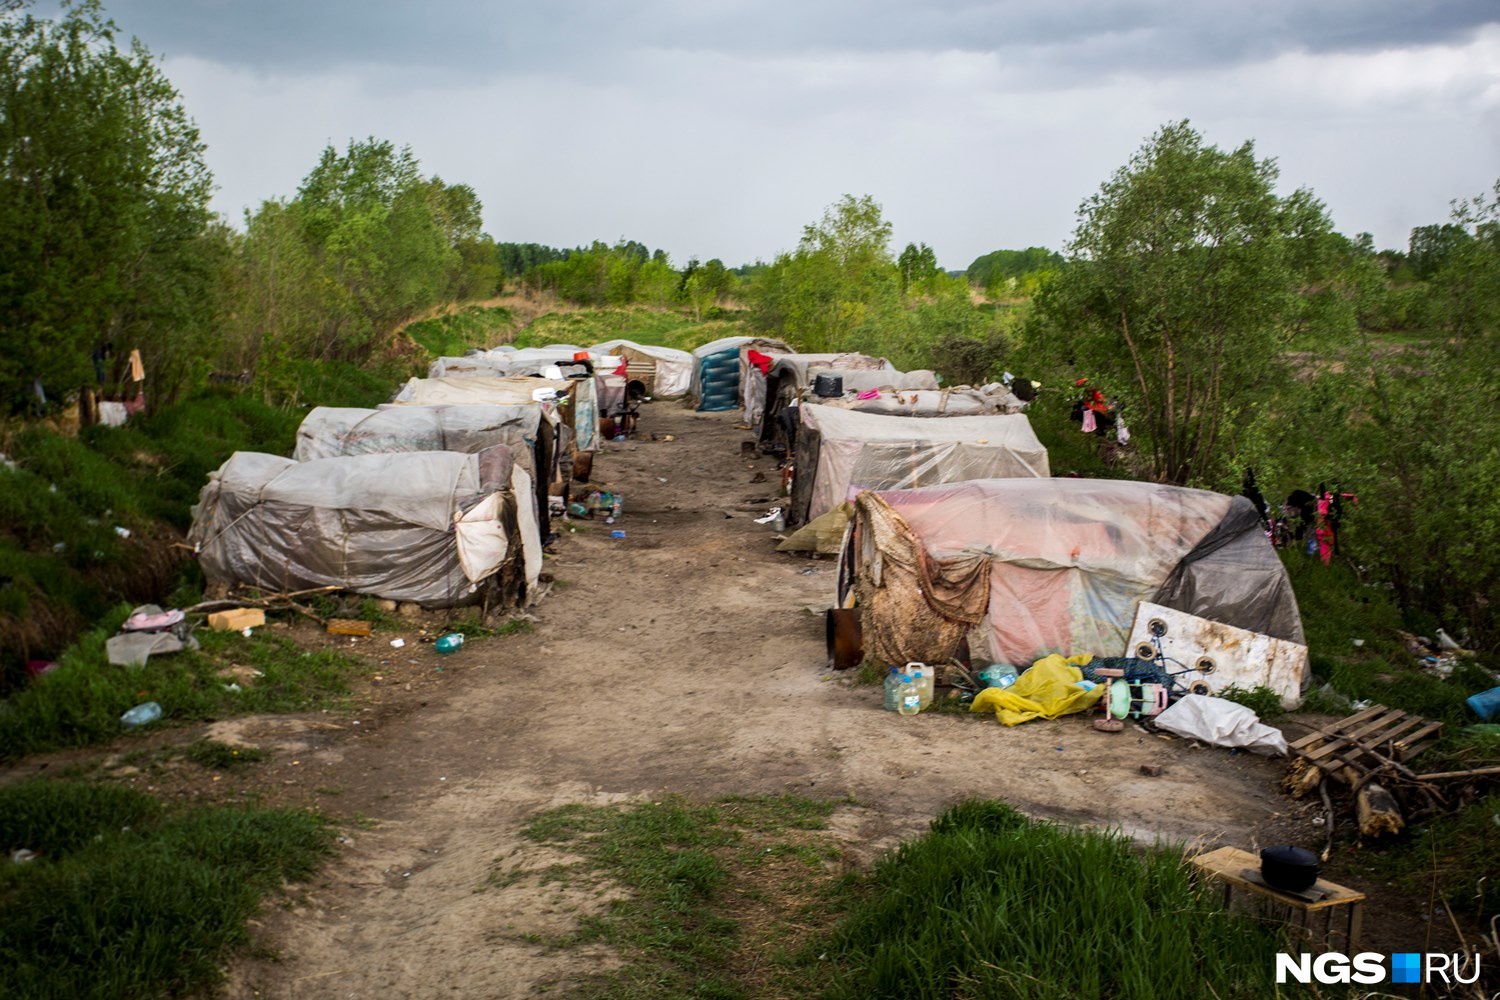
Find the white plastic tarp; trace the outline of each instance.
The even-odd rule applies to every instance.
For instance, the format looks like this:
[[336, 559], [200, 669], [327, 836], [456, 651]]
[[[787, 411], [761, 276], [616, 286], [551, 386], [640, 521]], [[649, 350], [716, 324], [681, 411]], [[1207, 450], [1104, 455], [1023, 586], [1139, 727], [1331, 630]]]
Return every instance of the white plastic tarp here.
[[406, 405], [479, 404], [513, 405], [534, 402], [541, 396], [571, 397], [573, 408], [574, 449], [588, 453], [597, 449], [599, 439], [596, 379], [587, 378], [558, 380], [519, 376], [504, 377], [486, 376], [451, 376], [440, 378], [411, 378], [392, 399], [393, 403]]
[[798, 469], [798, 475], [813, 474], [814, 480], [805, 520], [812, 520], [865, 490], [905, 489], [964, 480], [1050, 476], [1047, 453], [1024, 414], [959, 417], [938, 420], [873, 414], [825, 406], [799, 406], [802, 427], [815, 431], [820, 436], [815, 470]]
[[394, 406], [376, 409], [341, 407], [314, 407], [299, 425], [293, 459], [303, 461], [347, 455], [417, 451], [451, 451], [474, 453], [496, 444], [512, 445], [512, 457], [534, 473], [532, 454], [541, 420], [556, 422], [555, 406], [530, 403], [522, 405], [490, 405]]
[[[201, 493], [190, 534], [207, 579], [212, 583], [244, 584], [275, 593], [324, 586], [438, 607], [461, 603], [510, 556], [509, 533], [518, 528], [515, 499], [510, 493], [516, 467], [495, 468], [482, 464], [480, 456], [444, 451], [349, 456], [301, 462], [261, 453], [237, 452], [214, 473]], [[460, 559], [454, 523], [493, 496], [490, 519], [481, 516], [465, 529], [466, 559]], [[486, 454], [486, 459], [504, 453], [504, 448]]]
[[1183, 737], [1200, 740], [1214, 746], [1246, 749], [1268, 756], [1285, 756], [1289, 750], [1281, 730], [1261, 723], [1254, 711], [1245, 706], [1220, 698], [1190, 693], [1181, 697], [1152, 720], [1156, 727]]
[[[1007, 390], [988, 392], [978, 388], [960, 387], [937, 389], [898, 389], [883, 387], [862, 390], [847, 384], [843, 397], [820, 398], [806, 390], [802, 401], [871, 413], [916, 417], [940, 417], [1022, 412], [1026, 404]], [[860, 398], [861, 392], [874, 392], [870, 398]]]
[[653, 345], [642, 345], [629, 340], [617, 339], [592, 346], [589, 351], [600, 354], [623, 357], [628, 365], [649, 364], [654, 376], [652, 390], [653, 396], [667, 398], [682, 396], [688, 392], [691, 384], [694, 365], [693, 355], [685, 351]]

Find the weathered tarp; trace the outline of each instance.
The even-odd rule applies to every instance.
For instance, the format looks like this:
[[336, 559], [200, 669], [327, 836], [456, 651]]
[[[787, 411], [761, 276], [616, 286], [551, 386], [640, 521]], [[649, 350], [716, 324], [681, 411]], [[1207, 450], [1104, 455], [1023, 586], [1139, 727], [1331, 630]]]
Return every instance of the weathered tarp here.
[[642, 381], [648, 394], [656, 397], [671, 398], [683, 396], [689, 391], [694, 365], [693, 355], [685, 351], [653, 345], [643, 345], [624, 339], [616, 339], [592, 346], [589, 351], [600, 355], [622, 357], [627, 363], [628, 378]]
[[421, 451], [449, 451], [475, 453], [499, 443], [513, 447], [513, 458], [534, 475], [536, 471], [532, 446], [536, 445], [539, 426], [545, 421], [556, 422], [556, 411], [551, 405], [526, 404], [522, 405], [486, 405], [398, 406], [382, 408], [314, 407], [299, 425], [293, 458], [297, 461], [362, 454]]
[[885, 359], [856, 354], [794, 354], [775, 359], [765, 380], [763, 405], [757, 419], [750, 419], [748, 407], [746, 423], [759, 428], [759, 439], [763, 449], [771, 449], [778, 445], [786, 445], [784, 430], [779, 423], [788, 408], [795, 405], [813, 384], [817, 374], [837, 375], [842, 381], [842, 391], [846, 393], [879, 389], [906, 390], [935, 390], [939, 388], [935, 373], [929, 370], [899, 372]]
[[435, 359], [429, 366], [428, 377], [477, 376], [501, 377], [512, 376], [541, 376], [554, 366], [566, 366], [574, 363], [576, 354], [586, 353], [595, 373], [611, 371], [622, 361], [618, 356], [609, 356], [565, 345], [554, 345], [549, 347], [502, 350], [472, 351], [461, 357], [446, 356]]
[[510, 460], [508, 448], [498, 446], [478, 455], [441, 452], [360, 455], [300, 462], [268, 454], [237, 452], [213, 474], [200, 494], [190, 535], [209, 583], [249, 585], [273, 593], [327, 586], [435, 608], [474, 601], [481, 583], [495, 577], [501, 603], [523, 603], [535, 587], [541, 567], [541, 542], [532, 519], [518, 517], [517, 497], [531, 494], [531, 478]]
[[797, 439], [796, 468], [788, 520], [794, 527], [815, 518], [865, 490], [904, 489], [963, 480], [1050, 476], [1048, 455], [1024, 414], [996, 414], [935, 419], [874, 414], [828, 406], [804, 405], [796, 408], [802, 424]]
[[[822, 405], [871, 413], [913, 417], [945, 417], [954, 416], [1021, 413], [1027, 404], [1002, 386], [996, 391], [964, 386], [939, 389], [898, 390], [889, 388], [858, 390], [848, 386], [842, 397], [819, 397], [805, 389], [800, 401], [804, 404]], [[866, 392], [874, 392], [869, 398], [860, 398]]]
[[582, 452], [596, 451], [599, 443], [599, 411], [597, 401], [597, 377], [557, 380], [523, 376], [460, 375], [423, 379], [412, 377], [392, 398], [391, 403], [406, 405], [513, 405], [532, 403], [543, 397], [553, 397], [574, 431], [573, 449]]
[[557, 433], [558, 413], [554, 403], [532, 403], [524, 405], [385, 406], [377, 409], [330, 407], [315, 407], [299, 426], [293, 458], [298, 462], [351, 455], [428, 451], [449, 451], [476, 454], [496, 445], [508, 445], [512, 459], [533, 479], [534, 495], [519, 508], [519, 516], [532, 519], [541, 538], [551, 533], [547, 493], [551, 483], [567, 484], [567, 471], [562, 465]]
[[[1049, 653], [1124, 655], [1137, 605], [1144, 600], [1292, 642], [1304, 643], [1300, 616], [1284, 568], [1254, 522], [1240, 516], [1249, 501], [1204, 491], [1148, 483], [1065, 479], [992, 479], [899, 491], [867, 492], [856, 498], [853, 543], [842, 553], [843, 571], [858, 598], [867, 653], [887, 662], [946, 662], [965, 635], [976, 658], [1026, 665]], [[1173, 582], [1185, 562], [1191, 563], [1191, 588]], [[1206, 550], [1200, 544], [1217, 532], [1230, 541]]]

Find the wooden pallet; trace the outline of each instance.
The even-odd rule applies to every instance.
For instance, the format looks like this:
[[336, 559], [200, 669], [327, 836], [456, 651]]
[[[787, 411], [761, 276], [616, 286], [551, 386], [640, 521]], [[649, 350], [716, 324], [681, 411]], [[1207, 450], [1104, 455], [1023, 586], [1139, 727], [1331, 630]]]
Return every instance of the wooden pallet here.
[[1350, 766], [1362, 776], [1393, 765], [1399, 766], [1422, 751], [1440, 736], [1444, 725], [1380, 705], [1375, 705], [1325, 728], [1315, 728], [1312, 733], [1290, 744], [1292, 753], [1329, 774]]

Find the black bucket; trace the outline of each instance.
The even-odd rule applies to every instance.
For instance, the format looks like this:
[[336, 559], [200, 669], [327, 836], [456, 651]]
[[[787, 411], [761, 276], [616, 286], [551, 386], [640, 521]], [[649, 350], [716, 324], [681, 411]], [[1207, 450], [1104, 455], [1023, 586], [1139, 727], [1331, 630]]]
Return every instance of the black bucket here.
[[843, 388], [842, 377], [824, 373], [815, 376], [814, 385], [814, 394], [823, 398], [839, 397], [843, 395]]

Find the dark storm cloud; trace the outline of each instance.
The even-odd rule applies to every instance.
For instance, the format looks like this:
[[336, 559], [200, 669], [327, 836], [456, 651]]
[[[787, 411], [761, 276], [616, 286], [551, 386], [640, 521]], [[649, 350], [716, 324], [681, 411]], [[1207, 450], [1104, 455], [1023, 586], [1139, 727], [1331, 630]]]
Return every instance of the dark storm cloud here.
[[1500, 21], [1500, 6], [1492, 0], [1270, 0], [1256, 4], [1169, 0], [1112, 0], [997, 2], [882, 0], [532, 0], [526, 4], [457, 0], [427, 4], [334, 0], [115, 0], [107, 9], [123, 29], [168, 58], [194, 57], [260, 72], [314, 72], [354, 64], [380, 64], [448, 77], [488, 78], [519, 72], [563, 74], [596, 80], [629, 69], [630, 54], [665, 48], [751, 58], [827, 54], [875, 54], [913, 50], [994, 52], [1015, 65], [1039, 64], [1085, 76], [1125, 70], [1144, 74], [1197, 65], [1222, 65], [1266, 58], [1288, 50], [1314, 53], [1359, 52], [1465, 40], [1484, 24]]

